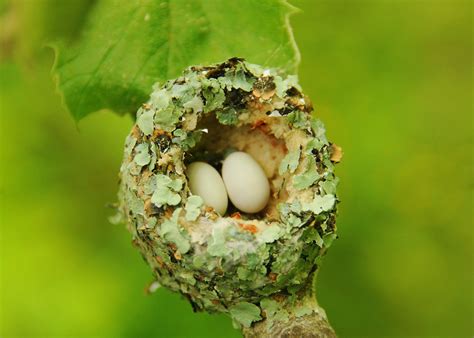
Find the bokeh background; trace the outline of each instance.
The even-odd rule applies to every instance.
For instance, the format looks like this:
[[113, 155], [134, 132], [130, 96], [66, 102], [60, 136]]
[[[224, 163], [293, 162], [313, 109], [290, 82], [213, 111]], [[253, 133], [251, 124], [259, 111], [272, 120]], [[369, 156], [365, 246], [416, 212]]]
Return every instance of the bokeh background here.
[[[340, 337], [468, 337], [473, 335], [473, 208], [472, 2], [459, 0], [355, 0], [347, 1], [293, 0], [302, 11], [291, 19], [302, 56], [300, 77], [304, 90], [313, 99], [317, 114], [326, 123], [329, 138], [344, 147], [345, 157], [339, 167], [341, 204], [339, 222], [340, 239], [331, 248], [319, 275], [318, 297]], [[132, 119], [107, 112], [92, 114], [77, 125], [62, 107], [51, 80], [52, 51], [42, 47], [45, 40], [74, 33], [87, 7], [88, 0], [0, 0], [1, 41], [0, 66], [0, 222], [1, 232], [0, 337], [240, 337], [226, 316], [192, 313], [191, 307], [179, 296], [161, 288], [154, 295], [145, 295], [144, 288], [151, 279], [150, 271], [130, 242], [130, 237], [123, 227], [109, 224], [107, 204], [115, 200], [123, 140], [132, 124]]]

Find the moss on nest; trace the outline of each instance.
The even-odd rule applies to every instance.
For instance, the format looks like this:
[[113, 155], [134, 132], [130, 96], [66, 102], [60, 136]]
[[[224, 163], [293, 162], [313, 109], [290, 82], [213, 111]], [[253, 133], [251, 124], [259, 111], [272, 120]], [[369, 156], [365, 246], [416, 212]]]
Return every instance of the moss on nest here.
[[[333, 172], [335, 163], [339, 156], [326, 138], [324, 127], [320, 121], [311, 117], [312, 106], [308, 98], [304, 96], [294, 76], [285, 77], [277, 72], [234, 58], [221, 64], [205, 67], [191, 67], [178, 78], [154, 87], [149, 101], [138, 110], [136, 123], [126, 140], [124, 158], [120, 171], [121, 183], [119, 195], [119, 212], [133, 236], [133, 241], [151, 267], [157, 282], [187, 297], [195, 310], [230, 313], [238, 324], [246, 326], [261, 319], [263, 309], [283, 295], [290, 297], [309, 285], [320, 260], [336, 236], [335, 217], [337, 201], [336, 193], [337, 179]], [[218, 169], [226, 153], [233, 149], [249, 152], [263, 168], [271, 185], [272, 197], [267, 207], [259, 214], [246, 214], [231, 210], [225, 215], [219, 215], [190, 192], [185, 174], [186, 165], [196, 160], [204, 160]]]

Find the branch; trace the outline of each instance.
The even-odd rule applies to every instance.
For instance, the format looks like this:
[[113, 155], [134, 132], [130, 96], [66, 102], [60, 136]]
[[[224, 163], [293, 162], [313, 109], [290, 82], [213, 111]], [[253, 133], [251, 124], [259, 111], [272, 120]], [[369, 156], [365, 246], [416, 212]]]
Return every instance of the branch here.
[[253, 324], [250, 328], [243, 328], [244, 338], [337, 338], [335, 332], [329, 323], [324, 309], [319, 306], [312, 292], [303, 293], [296, 301], [291, 301], [286, 296], [280, 303], [281, 308], [278, 310], [280, 314], [283, 312], [288, 316], [278, 316], [272, 315], [270, 318], [267, 313], [264, 320]]
[[268, 337], [277, 338], [275, 337], [284, 338], [296, 337], [307, 338], [335, 338], [336, 334], [325, 317], [317, 313], [313, 313], [311, 314], [296, 318], [287, 323], [282, 322], [274, 323], [272, 327], [268, 329], [266, 325], [265, 320], [256, 324], [249, 328], [244, 329], [243, 333], [245, 338], [261, 338]]

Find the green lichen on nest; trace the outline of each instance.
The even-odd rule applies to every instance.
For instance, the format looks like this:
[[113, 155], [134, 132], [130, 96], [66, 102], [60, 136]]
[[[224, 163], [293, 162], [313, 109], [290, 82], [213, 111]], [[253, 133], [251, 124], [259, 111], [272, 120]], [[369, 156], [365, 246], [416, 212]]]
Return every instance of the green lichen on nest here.
[[[126, 140], [123, 163], [120, 170], [121, 185], [119, 195], [120, 214], [133, 236], [133, 241], [151, 267], [156, 279], [161, 285], [183, 294], [191, 303], [194, 309], [229, 313], [238, 325], [248, 326], [264, 317], [298, 315], [277, 312], [275, 302], [293, 300], [298, 292], [308, 287], [322, 257], [336, 236], [335, 218], [337, 202], [336, 189], [338, 179], [334, 174], [333, 149], [326, 138], [323, 123], [311, 116], [312, 107], [308, 98], [304, 96], [294, 76], [284, 77], [277, 72], [234, 58], [221, 64], [205, 67], [191, 67], [178, 78], [154, 87], [149, 101], [138, 110], [136, 123]], [[266, 133], [285, 142], [287, 153], [277, 170], [287, 197], [277, 205], [278, 217], [268, 218], [263, 215], [219, 215], [190, 192], [185, 175], [185, 158], [207, 134], [208, 130], [198, 124], [204, 117], [213, 114], [223, 126], [260, 128], [264, 125]]]

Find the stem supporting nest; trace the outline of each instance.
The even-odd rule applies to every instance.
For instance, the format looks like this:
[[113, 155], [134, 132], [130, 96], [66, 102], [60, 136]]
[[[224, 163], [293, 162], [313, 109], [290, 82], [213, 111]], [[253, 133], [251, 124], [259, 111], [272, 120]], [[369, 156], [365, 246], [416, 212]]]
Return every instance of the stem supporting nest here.
[[250, 327], [243, 329], [243, 334], [245, 338], [337, 338], [335, 332], [328, 321], [324, 310], [318, 305], [316, 301], [311, 299], [311, 303], [313, 304], [313, 311], [309, 314], [298, 317], [294, 317], [288, 321], [274, 321], [271, 326], [268, 324], [266, 319], [256, 323]]

